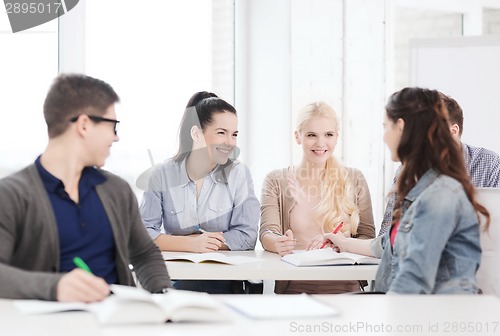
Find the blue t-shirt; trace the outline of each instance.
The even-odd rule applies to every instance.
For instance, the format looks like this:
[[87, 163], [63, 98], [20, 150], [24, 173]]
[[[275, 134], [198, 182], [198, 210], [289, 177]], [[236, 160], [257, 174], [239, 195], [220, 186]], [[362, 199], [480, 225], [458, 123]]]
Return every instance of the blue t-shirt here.
[[79, 203], [74, 202], [64, 188], [63, 182], [51, 174], [41, 165], [39, 156], [35, 163], [51, 202], [58, 228], [60, 249], [60, 272], [69, 272], [76, 267], [73, 262], [73, 258], [77, 256], [84, 260], [95, 275], [104, 278], [106, 282], [112, 284], [117, 282], [117, 275], [115, 261], [115, 244], [113, 234], [109, 220], [97, 193], [94, 187], [105, 182], [106, 178], [93, 167], [86, 167], [82, 172], [79, 183]]

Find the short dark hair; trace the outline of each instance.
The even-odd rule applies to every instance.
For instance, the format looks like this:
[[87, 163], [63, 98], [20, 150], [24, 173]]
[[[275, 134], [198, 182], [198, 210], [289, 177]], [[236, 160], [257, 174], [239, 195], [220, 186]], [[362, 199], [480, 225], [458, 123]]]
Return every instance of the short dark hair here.
[[192, 151], [193, 141], [191, 137], [191, 127], [196, 126], [203, 130], [212, 123], [212, 116], [216, 113], [230, 112], [236, 114], [236, 110], [233, 106], [217, 96], [216, 94], [206, 91], [202, 91], [196, 93], [189, 99], [179, 128], [179, 148], [177, 154], [172, 158], [176, 161], [181, 161]]
[[464, 122], [463, 112], [460, 106], [455, 99], [445, 94], [441, 93], [440, 94], [441, 98], [443, 101], [445, 106], [448, 111], [449, 119], [450, 124], [457, 124], [459, 127], [459, 135], [461, 136], [463, 132], [463, 120]]
[[45, 100], [43, 109], [48, 131], [49, 138], [54, 138], [64, 133], [69, 126], [69, 119], [84, 113], [85, 109], [93, 109], [88, 113], [101, 116], [105, 114], [107, 108], [113, 104], [119, 101], [119, 97], [112, 87], [104, 81], [84, 75], [78, 74], [62, 74], [57, 77], [49, 90]]

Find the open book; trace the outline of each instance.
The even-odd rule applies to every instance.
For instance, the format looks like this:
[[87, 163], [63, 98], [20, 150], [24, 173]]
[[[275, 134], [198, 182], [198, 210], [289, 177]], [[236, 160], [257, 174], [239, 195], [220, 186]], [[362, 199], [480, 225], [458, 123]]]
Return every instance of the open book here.
[[224, 263], [222, 264], [239, 265], [259, 261], [259, 259], [257, 258], [245, 256], [230, 256], [220, 253], [215, 252], [209, 253], [198, 253], [172, 254], [170, 252], [164, 253], [162, 253], [164, 261], [182, 260], [180, 261], [189, 261], [197, 263], [207, 262]]
[[339, 253], [330, 248], [326, 248], [324, 249], [319, 249], [306, 251], [298, 253], [294, 253], [283, 256], [282, 260], [296, 266], [315, 266], [338, 265], [367, 264], [380, 264], [380, 259], [352, 253], [344, 252]]
[[77, 302], [62, 302], [31, 300], [15, 300], [14, 304], [20, 311], [26, 314], [36, 314], [53, 313], [78, 310], [88, 311], [94, 314], [100, 324], [162, 323], [169, 321], [217, 322], [232, 320], [231, 315], [223, 304], [211, 297], [206, 293], [186, 291], [171, 289], [165, 294], [152, 294], [141, 288], [117, 285], [111, 285], [112, 294], [102, 302], [88, 304]]

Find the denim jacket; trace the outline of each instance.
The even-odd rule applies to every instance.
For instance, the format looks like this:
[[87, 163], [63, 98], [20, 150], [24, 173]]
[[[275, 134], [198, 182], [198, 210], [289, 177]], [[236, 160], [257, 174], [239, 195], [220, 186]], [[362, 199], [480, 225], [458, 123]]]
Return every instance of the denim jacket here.
[[376, 275], [375, 290], [391, 293], [408, 294], [473, 294], [478, 292], [475, 275], [479, 267], [481, 255], [478, 218], [476, 212], [459, 182], [448, 176], [439, 174], [431, 169], [425, 173], [403, 200], [401, 219], [393, 248], [390, 243], [389, 232], [375, 239], [371, 245], [372, 253], [382, 259]]

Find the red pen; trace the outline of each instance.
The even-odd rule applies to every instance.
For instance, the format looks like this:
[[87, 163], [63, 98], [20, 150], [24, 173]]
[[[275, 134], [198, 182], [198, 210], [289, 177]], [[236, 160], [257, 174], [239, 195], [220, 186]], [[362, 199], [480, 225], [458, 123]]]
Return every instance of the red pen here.
[[[342, 228], [343, 224], [343, 222], [341, 222], [333, 231], [332, 233], [334, 234], [338, 233], [341, 228]], [[323, 249], [326, 245], [328, 241], [325, 241], [320, 248], [321, 249]]]

